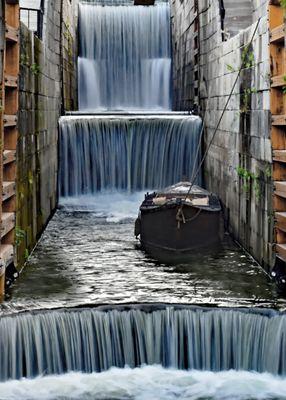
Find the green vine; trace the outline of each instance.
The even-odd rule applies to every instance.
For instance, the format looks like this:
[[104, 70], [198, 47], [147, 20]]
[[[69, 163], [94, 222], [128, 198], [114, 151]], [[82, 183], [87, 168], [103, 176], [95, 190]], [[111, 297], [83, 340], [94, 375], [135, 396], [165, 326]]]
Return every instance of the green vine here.
[[70, 31], [70, 24], [71, 23], [67, 22], [65, 24], [65, 31], [63, 34], [64, 38], [67, 40], [67, 53], [70, 60], [68, 61], [72, 62], [73, 50], [73, 37]]
[[29, 66], [29, 56], [26, 54], [21, 54], [20, 59], [20, 65], [25, 66]]
[[[241, 59], [242, 59], [241, 63], [241, 67], [239, 69], [235, 69], [232, 65], [228, 64], [226, 66], [227, 70], [232, 73], [237, 72], [241, 69], [250, 69], [254, 67], [255, 67], [255, 57], [253, 51], [250, 50], [249, 45], [248, 45], [243, 49]], [[245, 88], [241, 94], [242, 102], [241, 108], [238, 113], [239, 115], [248, 113], [250, 110], [250, 103], [251, 95], [255, 93], [257, 93], [257, 88], [253, 87], [254, 88]]]
[[29, 255], [29, 251], [26, 247], [24, 254], [24, 258], [26, 262], [27, 261], [29, 257], [30, 253]]
[[238, 176], [242, 179], [244, 184], [243, 188], [245, 192], [249, 193], [251, 187], [252, 185], [255, 193], [255, 196], [258, 200], [261, 196], [261, 194], [259, 180], [259, 176], [256, 174], [251, 172], [240, 166], [236, 168], [236, 169]]
[[286, 94], [286, 74], [285, 76], [284, 74], [283, 79], [285, 83], [285, 84], [282, 88], [283, 95], [284, 94]]
[[21, 227], [16, 226], [15, 231], [15, 244], [18, 248], [20, 246], [22, 242], [26, 237], [26, 232], [20, 228]]
[[255, 57], [253, 51], [250, 51], [249, 46], [249, 45], [243, 49], [242, 56], [242, 68], [250, 69], [251, 68], [255, 66]]
[[286, 0], [280, 0], [280, 3], [282, 8], [286, 9]]
[[33, 63], [30, 67], [31, 72], [35, 75], [37, 75], [41, 72], [41, 68], [37, 63]]
[[250, 111], [249, 105], [250, 99], [252, 94], [257, 93], [257, 89], [255, 88], [245, 88], [242, 94], [242, 104], [241, 108], [240, 113], [244, 114]]
[[269, 166], [268, 165], [265, 169], [265, 172], [264, 173], [266, 178], [271, 178], [272, 176], [272, 168]]

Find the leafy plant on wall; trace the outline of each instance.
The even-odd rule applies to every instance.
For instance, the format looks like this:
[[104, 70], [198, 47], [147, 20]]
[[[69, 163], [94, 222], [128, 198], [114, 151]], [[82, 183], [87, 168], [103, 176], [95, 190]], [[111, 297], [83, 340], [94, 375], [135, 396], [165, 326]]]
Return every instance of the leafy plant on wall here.
[[280, 0], [280, 3], [283, 8], [286, 9], [286, 0]]
[[256, 198], [259, 199], [261, 194], [260, 189], [259, 179], [259, 175], [256, 174], [251, 172], [240, 166], [236, 168], [236, 170], [238, 175], [242, 180], [244, 184], [243, 183], [243, 188], [245, 192], [249, 192], [251, 188], [252, 184], [253, 186]]

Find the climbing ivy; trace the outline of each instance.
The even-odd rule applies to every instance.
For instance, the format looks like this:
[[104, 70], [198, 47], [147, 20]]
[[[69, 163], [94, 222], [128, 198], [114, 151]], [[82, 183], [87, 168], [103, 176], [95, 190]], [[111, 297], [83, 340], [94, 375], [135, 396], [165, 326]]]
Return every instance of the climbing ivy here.
[[29, 257], [29, 251], [26, 247], [24, 254], [25, 261], [27, 261]]
[[242, 104], [241, 108], [240, 113], [247, 113], [249, 110], [249, 104], [250, 98], [253, 93], [257, 93], [257, 89], [255, 88], [245, 88], [242, 94]]
[[263, 177], [264, 175], [264, 179], [268, 179], [272, 177], [272, 169], [270, 165], [267, 165], [264, 170], [265, 171], [260, 171], [260, 175], [256, 173], [254, 173], [246, 169], [241, 166], [236, 167], [236, 171], [238, 175], [242, 180], [244, 184], [243, 188], [245, 192], [249, 193], [249, 192], [252, 186], [253, 187], [256, 199], [260, 199], [261, 195], [261, 188], [260, 190], [261, 184], [261, 173]]
[[242, 179], [244, 183], [243, 188], [246, 192], [249, 192], [252, 184], [255, 194], [256, 198], [259, 199], [261, 195], [259, 180], [259, 176], [256, 174], [240, 166], [236, 168], [236, 169], [238, 176]]
[[41, 68], [40, 67], [37, 63], [33, 63], [30, 67], [31, 72], [35, 75], [37, 75], [41, 72]]
[[283, 79], [285, 83], [285, 84], [282, 88], [283, 94], [286, 94], [286, 74], [285, 76], [284, 74]]
[[21, 245], [22, 241], [26, 238], [26, 232], [20, 228], [21, 227], [16, 226], [15, 231], [15, 243], [17, 247]]
[[253, 51], [250, 51], [249, 46], [246, 46], [243, 51], [242, 54], [242, 67], [247, 69], [251, 68], [255, 66], [255, 57]]
[[286, 9], [286, 0], [280, 0], [280, 3], [283, 8]]
[[21, 54], [20, 59], [20, 64], [23, 66], [29, 66], [29, 56], [26, 54]]
[[[237, 72], [241, 69], [250, 69], [255, 67], [255, 59], [254, 52], [251, 50], [249, 45], [245, 46], [245, 47], [242, 52], [241, 60], [241, 67], [237, 69], [232, 66], [231, 64], [227, 64], [226, 67], [228, 71], [232, 73]], [[257, 93], [257, 88], [253, 87], [251, 88], [245, 88], [242, 93], [241, 95], [242, 101], [241, 109], [239, 110], [238, 115], [243, 114], [247, 114], [245, 113], [249, 112], [250, 100], [252, 94]]]

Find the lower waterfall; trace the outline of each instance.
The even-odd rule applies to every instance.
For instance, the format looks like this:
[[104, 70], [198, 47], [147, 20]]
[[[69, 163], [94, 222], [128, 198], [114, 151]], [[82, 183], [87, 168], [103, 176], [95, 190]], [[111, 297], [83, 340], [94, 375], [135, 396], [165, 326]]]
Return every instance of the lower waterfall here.
[[[193, 169], [199, 163], [194, 161], [200, 142], [201, 120], [198, 116], [151, 116], [147, 117], [131, 116], [96, 117], [92, 116], [76, 117], [63, 117], [60, 121], [60, 154], [59, 193], [61, 197], [75, 196], [91, 194], [104, 190], [133, 192], [148, 189], [155, 189], [170, 185], [182, 180], [191, 178]], [[201, 183], [199, 178], [197, 183]]]
[[133, 368], [143, 365], [159, 365], [176, 368], [181, 370], [190, 369], [214, 371], [239, 370], [265, 372], [282, 375], [286, 375], [286, 316], [272, 311], [258, 311], [213, 309], [154, 306], [120, 307], [116, 309], [80, 309], [27, 313], [11, 316], [3, 316], [0, 320], [0, 379], [3, 381], [41, 375], [61, 374], [73, 371], [79, 371], [88, 373], [103, 371], [113, 367], [122, 368], [126, 366]]

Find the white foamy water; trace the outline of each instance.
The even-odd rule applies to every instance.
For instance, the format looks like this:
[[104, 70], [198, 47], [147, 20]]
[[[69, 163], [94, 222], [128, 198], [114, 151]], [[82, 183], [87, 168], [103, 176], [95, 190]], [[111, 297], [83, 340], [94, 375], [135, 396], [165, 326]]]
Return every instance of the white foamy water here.
[[124, 192], [109, 192], [105, 191], [92, 195], [85, 195], [70, 197], [60, 198], [59, 204], [62, 209], [69, 212], [90, 212], [99, 218], [105, 218], [107, 222], [119, 223], [131, 219], [137, 219], [139, 208], [144, 198], [146, 192], [137, 192], [131, 193], [123, 191]]
[[78, 400], [177, 400], [197, 400], [201, 399], [216, 400], [255, 400], [286, 399], [286, 379], [273, 376], [269, 374], [262, 374], [247, 372], [236, 372], [232, 371], [217, 373], [208, 372], [168, 370], [164, 369], [160, 366], [154, 366], [135, 369], [118, 369], [114, 368], [106, 372], [93, 374], [71, 373], [61, 376], [41, 377], [31, 380], [11, 381], [0, 384], [0, 400], [61, 400], [65, 399]]

